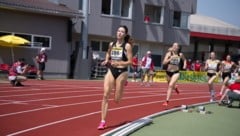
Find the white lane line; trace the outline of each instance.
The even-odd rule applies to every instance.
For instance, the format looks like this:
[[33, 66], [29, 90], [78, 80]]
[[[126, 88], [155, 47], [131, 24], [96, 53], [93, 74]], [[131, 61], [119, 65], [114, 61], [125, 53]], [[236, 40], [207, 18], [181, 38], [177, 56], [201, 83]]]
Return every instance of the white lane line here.
[[[60, 108], [69, 106], [73, 106], [87, 104], [95, 103], [103, 101], [102, 100], [102, 99], [100, 100], [90, 101], [78, 103], [74, 103], [68, 104], [60, 105], [53, 107], [47, 107], [34, 109], [30, 110], [27, 110], [16, 112], [4, 114], [1, 114], [0, 117], [5, 117], [7, 116], [20, 114], [32, 112], [43, 110], [56, 108]], [[135, 99], [145, 97], [151, 97], [160, 96], [158, 95], [146, 95], [142, 96], [137, 96], [131, 97], [127, 97], [124, 99]], [[113, 100], [115, 99], [111, 99], [109, 100]]]
[[[13, 136], [24, 133], [38, 129], [49, 126], [65, 122], [77, 119], [88, 116], [94, 115], [99, 113], [102, 111], [97, 111], [93, 112], [85, 114], [78, 116], [73, 117], [64, 119], [63, 120], [59, 120], [54, 122], [47, 123], [42, 125], [37, 126], [23, 130], [12, 133], [7, 135], [8, 136]], [[156, 101], [144, 103], [142, 103], [131, 105], [115, 108], [109, 109], [109, 111], [113, 111], [123, 109], [136, 107], [141, 106], [153, 104], [160, 103], [164, 101], [165, 100], [160, 100], [162, 101]], [[192, 97], [176, 99], [172, 99], [172, 101], [186, 100], [191, 99], [199, 99], [208, 97], [210, 96], [204, 96], [200, 97]]]
[[[0, 96], [0, 98], [13, 97], [29, 96], [41, 95], [45, 95], [58, 94], [73, 93], [79, 93], [86, 92], [86, 90], [81, 90], [83, 91], [59, 91], [49, 92], [39, 93], [35, 92], [37, 93], [26, 94], [12, 95], [10, 95]], [[95, 92], [99, 90], [97, 90], [88, 90], [88, 92]], [[66, 90], [65, 88], [64, 90]], [[68, 90], [70, 90], [69, 88]], [[74, 90], [76, 90], [75, 88]]]
[[[85, 87], [87, 86], [83, 87], [80, 86], [76, 87], [72, 86], [74, 87], [64, 87], [66, 88], [62, 87], [61, 88], [53, 87], [42, 87], [41, 85], [41, 88], [32, 88], [28, 89], [30, 88], [26, 88], [18, 87], [19, 88], [15, 87], [15, 88], [19, 89], [18, 90], [14, 90], [0, 91], [0, 93], [6, 93], [10, 92], [8, 93], [17, 92], [35, 92], [37, 90], [45, 91], [54, 90], [71, 90], [69, 89], [74, 90], [88, 89], [92, 88], [90, 89], [97, 89], [101, 90], [104, 88], [100, 87]], [[22, 90], [19, 90], [20, 88]]]
[[[0, 117], [4, 117], [14, 115], [20, 114], [33, 112], [43, 110], [51, 109], [56, 108], [60, 108], [69, 106], [73, 106], [87, 104], [95, 103], [103, 101], [102, 100], [101, 98], [100, 100], [90, 101], [85, 102], [75, 103], [60, 105], [53, 107], [47, 107], [39, 108], [28, 110], [21, 111], [4, 114], [1, 114]], [[150, 95], [134, 96], [124, 97], [123, 100], [131, 99], [135, 99], [149, 97], [154, 97], [165, 96], [165, 94], [156, 94], [158, 95], [154, 94], [156, 95]], [[115, 99], [110, 99], [111, 101]], [[23, 102], [27, 102], [29, 101], [25, 101]]]
[[[102, 93], [98, 94], [100, 93], [96, 94], [92, 94], [84, 95], [76, 95], [72, 96], [60, 97], [49, 98], [39, 99], [30, 100], [22, 101], [23, 102], [29, 102], [44, 101], [54, 100], [63, 99], [78, 98], [84, 97], [88, 97], [91, 96], [89, 97], [95, 96], [102, 95]], [[14, 100], [2, 100], [10, 103], [4, 103], [0, 104], [0, 106], [2, 105], [11, 104], [12, 101], [16, 101]], [[144, 92], [126, 92], [126, 94], [137, 93], [143, 93], [148, 94]], [[61, 93], [59, 94], [63, 93], [67, 93], [70, 91], [65, 91], [67, 92], [56, 92], [57, 93]], [[55, 94], [55, 91], [54, 93], [45, 93], [48, 94]], [[80, 92], [86, 92], [85, 90], [83, 91], [77, 91]], [[30, 96], [28, 95], [20, 95], [23, 96]], [[72, 91], [70, 92], [74, 92], [76, 91]], [[97, 91], [93, 91], [91, 92], [95, 92]], [[90, 92], [92, 91], [87, 91]], [[158, 92], [160, 91], [155, 91]], [[41, 95], [43, 94], [42, 92]]]
[[[30, 103], [29, 102], [45, 101], [54, 100], [65, 99], [76, 98], [87, 97], [91, 96], [90, 97], [94, 96], [98, 96], [100, 95], [100, 96], [103, 94], [92, 94], [90, 95], [75, 95], [73, 96], [59, 97], [50, 98], [38, 99], [23, 101], [20, 102]], [[158, 95], [160, 91], [150, 91], [146, 92], [140, 91], [142, 92], [126, 92], [126, 94], [136, 93], [149, 94], [154, 95], [152, 94]], [[15, 101], [15, 100], [11, 100], [8, 102], [0, 104], [0, 106], [11, 104], [12, 104], [13, 101]], [[180, 93], [183, 94], [201, 94], [204, 92], [194, 92], [192, 93]], [[150, 93], [152, 92], [157, 92], [155, 93]]]
[[40, 99], [36, 99], [24, 101], [21, 102], [33, 102], [42, 101], [57, 100], [62, 99], [60, 100], [64, 99], [77, 98], [87, 97], [94, 96], [100, 96], [103, 94], [93, 94], [89, 95], [76, 95], [72, 96], [60, 97], [48, 98]]
[[[49, 98], [39, 99], [30, 100], [22, 101], [20, 102], [25, 102], [29, 103], [30, 102], [45, 101], [53, 100], [66, 99], [76, 98], [87, 97], [97, 96], [100, 95], [101, 97], [102, 93], [101, 94], [97, 93], [99, 94], [82, 95], [76, 95], [72, 96], [60, 97]], [[0, 106], [11, 104], [13, 104], [11, 103], [17, 100], [0, 100], [1, 101], [7, 102], [5, 103], [1, 103]], [[143, 91], [141, 92], [137, 91], [139, 92], [126, 92], [126, 94], [137, 93], [142, 94], [140, 93], [149, 94]], [[159, 91], [156, 91], [155, 95], [160, 93], [159, 92]], [[79, 91], [82, 92], [87, 92], [85, 91]], [[147, 91], [150, 92], [155, 92], [153, 91]], [[61, 92], [64, 93], [69, 93], [67, 92]], [[48, 94], [53, 94], [51, 93], [45, 93]], [[24, 96], [26, 95], [22, 95], [20, 96]], [[74, 90], [73, 92], [75, 92]], [[95, 92], [94, 90], [93, 92]], [[26, 96], [28, 96], [27, 94]]]

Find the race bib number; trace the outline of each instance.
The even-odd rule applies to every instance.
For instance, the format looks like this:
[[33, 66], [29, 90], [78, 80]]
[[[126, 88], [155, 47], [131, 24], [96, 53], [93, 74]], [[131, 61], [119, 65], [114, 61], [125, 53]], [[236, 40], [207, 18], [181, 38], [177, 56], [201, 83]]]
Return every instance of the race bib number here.
[[123, 54], [123, 48], [121, 47], [113, 47], [111, 52], [111, 56], [112, 60], [122, 60]]
[[224, 70], [230, 70], [232, 66], [231, 64], [225, 64], [224, 66]]
[[180, 57], [176, 56], [177, 57], [172, 57], [170, 61], [170, 64], [175, 65], [179, 65], [180, 61]]
[[217, 69], [217, 63], [213, 62], [210, 62], [208, 65], [209, 69], [213, 69], [213, 70]]

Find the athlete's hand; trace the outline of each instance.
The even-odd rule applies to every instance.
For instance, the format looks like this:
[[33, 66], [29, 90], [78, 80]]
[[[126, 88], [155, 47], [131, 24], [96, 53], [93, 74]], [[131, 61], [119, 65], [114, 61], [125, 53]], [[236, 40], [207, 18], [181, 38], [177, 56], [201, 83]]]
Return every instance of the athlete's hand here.
[[101, 65], [104, 66], [109, 67], [109, 66], [111, 63], [111, 61], [108, 61], [106, 60], [102, 62]]
[[111, 64], [113, 67], [119, 66], [119, 62], [117, 61], [112, 61]]
[[105, 60], [101, 63], [102, 66], [103, 64], [103, 66], [107, 64], [108, 62], [109, 61]]
[[29, 65], [27, 64], [23, 66], [24, 69], [28, 69], [29, 67]]

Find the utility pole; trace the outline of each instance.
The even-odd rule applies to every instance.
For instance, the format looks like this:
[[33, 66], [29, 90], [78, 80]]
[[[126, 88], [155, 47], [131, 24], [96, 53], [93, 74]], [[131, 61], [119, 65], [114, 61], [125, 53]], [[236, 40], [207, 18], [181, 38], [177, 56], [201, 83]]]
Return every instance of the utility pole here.
[[89, 17], [88, 19], [89, 4], [89, 0], [83, 0], [83, 12], [84, 18], [82, 24], [82, 36], [83, 52], [82, 57], [83, 59], [87, 59], [87, 58], [88, 52], [87, 54], [88, 49], [87, 51], [88, 45], [88, 25]]
[[89, 0], [83, 0], [83, 15], [84, 17], [81, 23], [82, 23], [81, 36], [80, 41], [79, 52], [77, 56], [76, 64], [74, 74], [74, 78], [77, 79], [88, 79], [90, 78], [91, 68], [91, 58], [87, 57], [92, 55], [89, 55], [88, 40], [88, 22], [89, 20], [88, 16], [89, 6]]

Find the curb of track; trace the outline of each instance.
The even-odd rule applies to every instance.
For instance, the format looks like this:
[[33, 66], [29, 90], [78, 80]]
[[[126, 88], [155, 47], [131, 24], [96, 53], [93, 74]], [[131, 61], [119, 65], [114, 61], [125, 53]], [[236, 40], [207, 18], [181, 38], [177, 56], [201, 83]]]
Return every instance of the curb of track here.
[[[114, 129], [103, 134], [100, 135], [102, 136], [126, 136], [143, 127], [153, 122], [153, 118], [174, 112], [182, 110], [182, 108], [180, 107], [176, 108], [174, 108], [167, 110], [155, 113], [145, 117], [139, 119]], [[198, 106], [212, 104], [217, 102], [202, 102], [204, 103], [200, 103], [189, 105], [187, 106], [190, 108], [192, 108]]]

